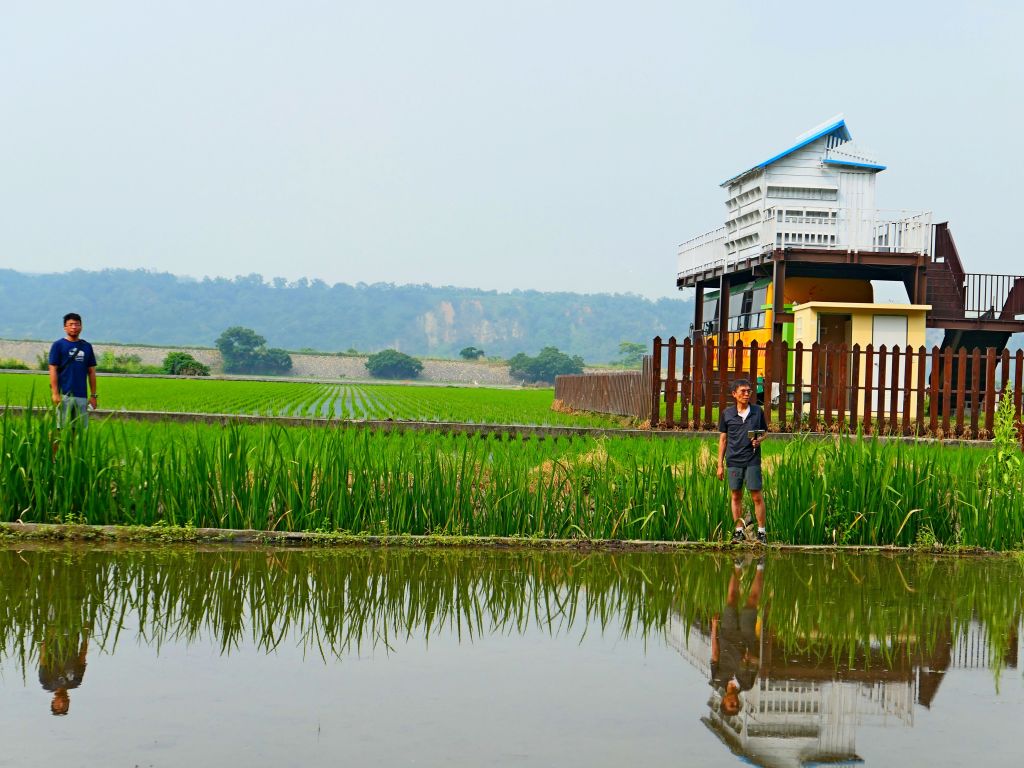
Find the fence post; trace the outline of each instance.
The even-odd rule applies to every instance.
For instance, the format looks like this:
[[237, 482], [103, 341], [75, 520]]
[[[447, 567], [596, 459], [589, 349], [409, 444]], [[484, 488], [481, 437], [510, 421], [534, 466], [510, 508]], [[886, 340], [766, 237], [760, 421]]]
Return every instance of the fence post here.
[[913, 371], [914, 351], [911, 345], [905, 345], [904, 355], [903, 402], [902, 435], [908, 435], [910, 432], [910, 408], [914, 394], [914, 380]]
[[1024, 422], [1024, 414], [1022, 414], [1022, 387], [1024, 387], [1024, 350], [1018, 349], [1015, 356], [1014, 385], [1014, 410], [1018, 429], [1018, 433], [1024, 446], [1024, 430], [1022, 430], [1022, 422]]
[[979, 423], [981, 399], [981, 387], [982, 383], [981, 374], [981, 350], [976, 346], [971, 353], [971, 362], [972, 366], [971, 377], [971, 435], [972, 439], [978, 439], [979, 435]]
[[819, 389], [821, 372], [820, 369], [820, 346], [819, 342], [813, 342], [811, 349], [811, 375], [808, 429], [813, 432], [817, 430]]
[[668, 341], [668, 367], [667, 376], [665, 384], [665, 399], [666, 415], [665, 424], [667, 428], [672, 428], [675, 422], [674, 417], [674, 413], [676, 397], [676, 336], [671, 336]]
[[875, 380], [874, 351], [873, 344], [869, 343], [865, 349], [864, 391], [863, 412], [863, 426], [862, 430], [865, 435], [878, 433], [872, 429], [872, 414], [874, 405], [873, 398], [873, 394], [875, 390]]
[[929, 394], [929, 431], [932, 437], [936, 437], [938, 425], [938, 407], [940, 395], [940, 389], [939, 385], [940, 379], [940, 351], [937, 346], [933, 346], [931, 353], [931, 372]]
[[995, 348], [989, 347], [986, 350], [986, 363], [985, 394], [984, 392], [985, 404], [984, 408], [985, 414], [985, 430], [989, 440], [993, 437], [995, 403], [996, 397], [996, 378], [995, 374], [996, 358]]
[[749, 348], [749, 371], [748, 376], [753, 390], [752, 401], [763, 405], [762, 401], [768, 402], [769, 406], [768, 411], [770, 411], [770, 392], [766, 398], [758, 398], [757, 391], [757, 382], [759, 366], [758, 361], [759, 344], [757, 340], [753, 340]]
[[899, 430], [897, 418], [900, 375], [900, 349], [899, 345], [894, 345], [892, 351], [892, 365], [890, 377], [889, 416], [889, 426], [890, 434], [896, 434]]
[[966, 348], [960, 348], [958, 352], [957, 393], [956, 424], [956, 430], [958, 435], [962, 435], [964, 428], [964, 417], [965, 401], [967, 386], [966, 376], [967, 368], [967, 352]]
[[656, 336], [653, 341], [652, 358], [652, 383], [651, 396], [652, 394], [650, 423], [652, 429], [658, 426], [660, 417], [661, 391], [661, 367], [662, 341], [660, 336]]
[[924, 424], [925, 408], [926, 375], [925, 371], [928, 358], [928, 353], [926, 348], [922, 344], [916, 352], [917, 368], [916, 416], [915, 421], [914, 434], [918, 436], [922, 435], [925, 430]]
[[719, 349], [719, 364], [718, 368], [719, 390], [718, 396], [719, 414], [723, 413], [728, 404], [729, 373], [728, 366], [728, 346], [724, 345]]
[[705, 399], [704, 405], [705, 413], [702, 428], [710, 429], [712, 421], [713, 398], [712, 394], [713, 376], [716, 346], [713, 339], [709, 339], [706, 344], [704, 361]]
[[691, 340], [688, 336], [683, 343], [683, 355], [680, 379], [680, 425], [684, 428], [688, 428], [690, 423], [690, 408], [691, 390], [693, 378], [691, 369], [692, 357], [691, 353], [692, 349], [692, 344]]
[[802, 341], [798, 341], [795, 346], [794, 375], [794, 398], [793, 427], [794, 431], [801, 431], [803, 428], [802, 422], [803, 402], [803, 385], [802, 374], [804, 351]]
[[824, 424], [827, 430], [831, 431], [834, 425], [833, 410], [835, 395], [835, 347], [831, 344], [826, 344], [822, 346], [821, 354], [822, 369], [824, 374], [823, 405]]
[[849, 423], [851, 431], [856, 432], [858, 425], [860, 410], [860, 406], [859, 402], [861, 389], [859, 381], [860, 373], [860, 356], [861, 352], [859, 344], [855, 344], [851, 350], [851, 358], [850, 393], [848, 394], [849, 416]]

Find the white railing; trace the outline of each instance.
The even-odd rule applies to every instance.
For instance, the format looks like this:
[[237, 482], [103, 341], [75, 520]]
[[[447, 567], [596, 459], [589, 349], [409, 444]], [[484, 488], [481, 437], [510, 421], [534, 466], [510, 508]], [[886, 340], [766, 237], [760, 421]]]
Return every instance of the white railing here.
[[680, 245], [678, 267], [680, 277], [716, 268], [778, 248], [928, 254], [931, 248], [932, 236], [932, 212], [923, 212], [821, 208], [797, 211], [790, 206], [765, 209], [761, 224], [741, 229], [746, 240], [739, 242], [722, 228], [689, 240]]
[[726, 228], [722, 227], [686, 241], [679, 246], [678, 257], [679, 275], [690, 274], [721, 266], [726, 263]]

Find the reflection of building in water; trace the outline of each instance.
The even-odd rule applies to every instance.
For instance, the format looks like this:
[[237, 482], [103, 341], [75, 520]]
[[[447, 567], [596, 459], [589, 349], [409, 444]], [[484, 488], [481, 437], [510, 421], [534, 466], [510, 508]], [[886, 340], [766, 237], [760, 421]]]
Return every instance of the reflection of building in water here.
[[[712, 687], [708, 702], [709, 711], [702, 720], [733, 751], [763, 766], [802, 766], [819, 762], [862, 762], [856, 751], [856, 732], [859, 727], [893, 726], [910, 727], [914, 721], [914, 703], [930, 708], [948, 668], [974, 669], [989, 674], [993, 662], [1009, 668], [1017, 667], [1018, 639], [1015, 633], [1004, 649], [991, 649], [985, 627], [973, 621], [954, 638], [948, 623], [935, 639], [906, 637], [884, 643], [874, 642], [851, 653], [844, 647], [839, 651], [816, 637], [813, 651], [787, 651], [766, 627], [760, 636], [761, 664], [754, 687], [742, 694], [743, 708], [733, 716], [721, 713], [721, 691]], [[700, 623], [687, 624], [677, 617], [669, 627], [669, 644], [707, 678], [711, 679], [711, 627]]]

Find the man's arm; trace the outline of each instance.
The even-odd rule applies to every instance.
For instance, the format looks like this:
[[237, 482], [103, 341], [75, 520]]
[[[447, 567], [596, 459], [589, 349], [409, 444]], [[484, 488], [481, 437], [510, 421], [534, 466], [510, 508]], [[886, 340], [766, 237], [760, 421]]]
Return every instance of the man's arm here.
[[717, 474], [718, 479], [720, 480], [724, 479], [724, 460], [727, 443], [727, 432], [720, 432], [718, 451]]
[[56, 365], [50, 364], [48, 366], [51, 395], [51, 399], [54, 404], [60, 404], [61, 400], [58, 385], [58, 369]]
[[95, 366], [93, 366], [88, 368], [88, 378], [91, 395], [90, 399], [92, 407], [96, 408], [98, 399], [97, 388], [97, 379]]

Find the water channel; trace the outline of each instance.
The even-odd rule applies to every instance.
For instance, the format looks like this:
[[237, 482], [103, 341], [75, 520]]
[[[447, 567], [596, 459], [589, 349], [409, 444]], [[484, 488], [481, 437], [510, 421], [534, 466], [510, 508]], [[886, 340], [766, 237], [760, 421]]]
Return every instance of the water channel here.
[[1023, 754], [1018, 731], [1024, 700], [1020, 663], [1024, 570], [1021, 559], [862, 555], [609, 554], [391, 549], [293, 550], [21, 544], [0, 549], [0, 766], [273, 766], [341, 764], [376, 766], [701, 766], [842, 764], [960, 766], [984, 756], [987, 765], [1018, 765]]

